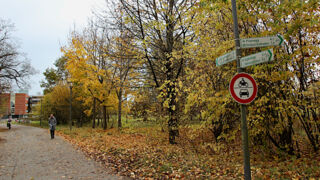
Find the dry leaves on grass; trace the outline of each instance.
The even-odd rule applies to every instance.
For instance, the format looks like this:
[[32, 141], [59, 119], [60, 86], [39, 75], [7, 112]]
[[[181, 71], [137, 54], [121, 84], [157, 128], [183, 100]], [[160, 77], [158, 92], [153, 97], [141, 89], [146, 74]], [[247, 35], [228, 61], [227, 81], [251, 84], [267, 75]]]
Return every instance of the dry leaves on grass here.
[[[206, 153], [203, 147], [197, 150], [191, 145], [189, 145], [182, 139], [178, 145], [170, 145], [164, 139], [166, 137], [160, 134], [158, 138], [155, 136], [148, 136], [145, 134], [120, 132], [112, 129], [106, 131], [87, 128], [82, 129], [76, 129], [71, 132], [62, 130], [59, 134], [72, 143], [83, 150], [88, 156], [95, 160], [104, 162], [108, 168], [112, 169], [114, 173], [138, 179], [182, 179], [186, 178], [197, 179], [213, 179], [217, 178], [230, 179], [239, 179], [243, 178], [242, 154], [240, 143], [229, 144], [229, 148], [222, 148], [214, 153], [210, 149]], [[252, 177], [260, 179], [289, 178], [320, 177], [320, 159], [312, 158], [313, 154], [299, 159], [289, 159], [275, 160], [265, 159], [258, 154], [252, 153], [251, 161], [252, 167]]]

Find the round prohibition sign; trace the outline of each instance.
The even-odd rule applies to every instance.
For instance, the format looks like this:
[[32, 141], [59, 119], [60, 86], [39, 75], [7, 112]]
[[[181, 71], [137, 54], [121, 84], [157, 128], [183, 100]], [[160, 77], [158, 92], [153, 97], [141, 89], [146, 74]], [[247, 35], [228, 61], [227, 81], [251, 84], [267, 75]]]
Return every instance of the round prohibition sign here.
[[249, 74], [245, 73], [238, 73], [240, 74], [236, 74], [231, 80], [229, 85], [229, 89], [230, 93], [234, 100], [241, 104], [248, 104], [252, 102], [255, 98], [257, 94], [258, 89], [255, 81]]

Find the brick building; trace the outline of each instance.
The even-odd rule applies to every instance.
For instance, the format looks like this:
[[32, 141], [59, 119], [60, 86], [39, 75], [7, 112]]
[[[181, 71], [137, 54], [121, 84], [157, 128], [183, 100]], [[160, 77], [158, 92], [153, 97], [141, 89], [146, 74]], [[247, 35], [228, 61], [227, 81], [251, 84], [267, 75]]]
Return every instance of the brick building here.
[[11, 114], [11, 110], [10, 95], [9, 93], [4, 93], [6, 94], [0, 94], [0, 118], [4, 116], [7, 116]]
[[23, 115], [27, 114], [28, 110], [27, 112], [28, 104], [28, 98], [29, 96], [27, 94], [23, 93], [16, 93], [15, 96], [15, 104], [14, 115]]

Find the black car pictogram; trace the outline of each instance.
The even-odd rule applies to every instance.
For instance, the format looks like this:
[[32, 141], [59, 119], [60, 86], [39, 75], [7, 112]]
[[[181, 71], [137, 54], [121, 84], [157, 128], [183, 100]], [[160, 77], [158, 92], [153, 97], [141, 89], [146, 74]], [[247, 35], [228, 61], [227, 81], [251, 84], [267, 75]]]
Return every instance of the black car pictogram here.
[[239, 91], [240, 98], [242, 98], [242, 96], [247, 96], [248, 99], [249, 97], [249, 93], [248, 89], [240, 89], [240, 93]]

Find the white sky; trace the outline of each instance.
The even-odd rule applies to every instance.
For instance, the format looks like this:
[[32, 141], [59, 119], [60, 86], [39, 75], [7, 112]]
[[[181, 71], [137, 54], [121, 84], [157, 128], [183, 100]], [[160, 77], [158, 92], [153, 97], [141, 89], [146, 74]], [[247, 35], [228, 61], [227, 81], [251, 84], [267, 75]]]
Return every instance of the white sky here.
[[26, 53], [27, 57], [31, 62], [32, 65], [39, 73], [34, 76], [30, 79], [31, 88], [29, 91], [29, 95], [35, 95], [42, 91], [39, 82], [44, 78], [43, 73], [47, 67], [54, 67], [54, 62], [62, 55], [60, 51], [60, 46], [66, 44], [68, 35], [70, 31], [74, 26], [78, 29], [86, 25], [87, 20], [91, 15], [92, 9], [103, 8], [105, 0], [0, 0], [0, 18], [3, 19], [10, 20], [15, 26], [16, 31], [12, 35], [19, 40], [21, 48], [20, 51]]

